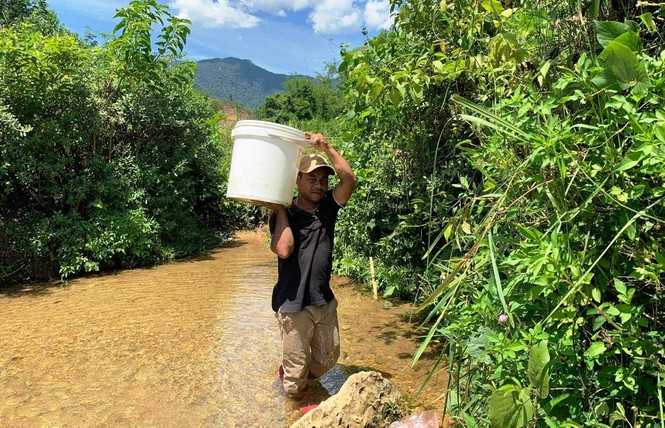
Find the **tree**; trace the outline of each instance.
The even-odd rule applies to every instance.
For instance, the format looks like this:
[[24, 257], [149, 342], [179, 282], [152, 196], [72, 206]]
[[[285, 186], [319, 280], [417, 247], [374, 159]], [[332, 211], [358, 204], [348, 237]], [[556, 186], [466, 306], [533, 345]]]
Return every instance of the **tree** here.
[[300, 77], [294, 77], [284, 83], [285, 92], [266, 97], [263, 104], [257, 109], [256, 114], [259, 118], [283, 123], [298, 120], [309, 120], [316, 119], [328, 121], [336, 117], [341, 111], [341, 95], [339, 91], [333, 84], [331, 79], [327, 77], [320, 77], [315, 79]]
[[49, 9], [45, 0], [4, 0], [0, 5], [0, 27], [7, 27], [19, 25], [21, 23], [34, 25], [42, 34], [52, 34], [64, 30], [59, 20], [53, 11]]

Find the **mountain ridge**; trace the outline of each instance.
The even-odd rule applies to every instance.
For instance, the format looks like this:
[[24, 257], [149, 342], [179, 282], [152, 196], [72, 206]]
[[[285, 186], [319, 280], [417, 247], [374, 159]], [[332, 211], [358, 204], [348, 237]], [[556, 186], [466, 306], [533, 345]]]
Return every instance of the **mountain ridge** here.
[[196, 61], [197, 70], [194, 79], [194, 86], [200, 91], [220, 100], [235, 102], [253, 109], [262, 104], [265, 97], [283, 91], [283, 83], [287, 80], [294, 77], [312, 77], [293, 74], [291, 75], [273, 73], [254, 64], [251, 60], [233, 57], [213, 58]]

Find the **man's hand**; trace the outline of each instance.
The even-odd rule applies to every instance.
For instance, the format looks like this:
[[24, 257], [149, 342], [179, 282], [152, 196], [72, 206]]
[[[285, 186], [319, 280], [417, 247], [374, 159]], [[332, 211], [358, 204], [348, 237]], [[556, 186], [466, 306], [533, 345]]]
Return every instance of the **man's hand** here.
[[305, 132], [305, 137], [312, 142], [312, 146], [317, 150], [322, 151], [326, 154], [340, 180], [333, 190], [333, 195], [336, 202], [343, 206], [349, 199], [353, 191], [357, 179], [348, 162], [341, 156], [324, 136], [319, 133]]
[[327, 152], [332, 146], [331, 144], [322, 134], [318, 133], [305, 132], [305, 138], [312, 141], [312, 147], [319, 151]]

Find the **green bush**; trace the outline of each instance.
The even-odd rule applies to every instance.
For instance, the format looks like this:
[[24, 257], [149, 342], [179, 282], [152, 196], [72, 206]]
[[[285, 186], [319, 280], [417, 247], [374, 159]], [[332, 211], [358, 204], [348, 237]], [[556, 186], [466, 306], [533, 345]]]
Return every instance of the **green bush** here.
[[452, 373], [445, 407], [463, 426], [659, 426], [663, 424], [664, 326], [661, 320], [665, 253], [663, 248], [665, 125], [663, 112], [664, 74], [662, 7], [643, 4], [639, 9], [626, 2], [592, 2], [581, 8], [578, 2], [392, 2], [396, 15], [395, 27], [345, 55], [341, 70], [345, 78], [350, 156], [360, 179], [353, 207], [342, 224], [339, 245], [343, 252], [337, 267], [366, 279], [362, 261], [373, 255], [384, 271], [381, 284], [386, 295], [405, 289], [425, 316], [426, 336], [413, 359], [417, 360], [434, 341], [446, 343], [441, 359]]
[[[89, 47], [65, 32], [41, 33], [34, 26], [18, 25], [0, 29], [0, 160], [2, 239], [5, 245], [0, 262], [0, 282], [48, 278], [55, 265], [61, 278], [101, 269], [151, 264], [205, 250], [217, 242], [217, 232], [257, 223], [256, 209], [234, 206], [224, 198], [231, 152], [229, 132], [218, 127], [219, 114], [213, 110], [208, 99], [193, 88], [193, 63], [179, 60], [188, 32], [187, 21], [171, 16], [165, 7], [152, 0], [133, 2], [115, 15], [121, 20], [114, 34], [101, 47]], [[154, 45], [150, 28], [155, 27], [161, 32]]]

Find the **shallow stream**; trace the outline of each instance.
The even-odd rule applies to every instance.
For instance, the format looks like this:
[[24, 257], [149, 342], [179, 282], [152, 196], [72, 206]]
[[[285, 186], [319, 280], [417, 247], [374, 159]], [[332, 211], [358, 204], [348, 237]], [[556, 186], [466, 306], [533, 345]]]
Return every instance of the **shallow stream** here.
[[[309, 396], [298, 402], [285, 397], [276, 372], [281, 359], [277, 322], [270, 306], [270, 294], [276, 279], [276, 259], [267, 246], [263, 232], [242, 232], [225, 245], [201, 257], [151, 268], [128, 270], [72, 280], [64, 287], [57, 283], [0, 289], [0, 426], [8, 427], [285, 427], [300, 417], [299, 408], [323, 400], [337, 392], [348, 376], [362, 370], [379, 370], [408, 398], [416, 394], [437, 356], [427, 352], [422, 362], [412, 369], [411, 358], [419, 343], [414, 324], [409, 322], [410, 305], [374, 300], [346, 278], [333, 278], [333, 290], [339, 302], [342, 355], [337, 365], [318, 382], [311, 383]], [[437, 374], [413, 404], [415, 410], [442, 408], [440, 397], [445, 384], [445, 374]]]

